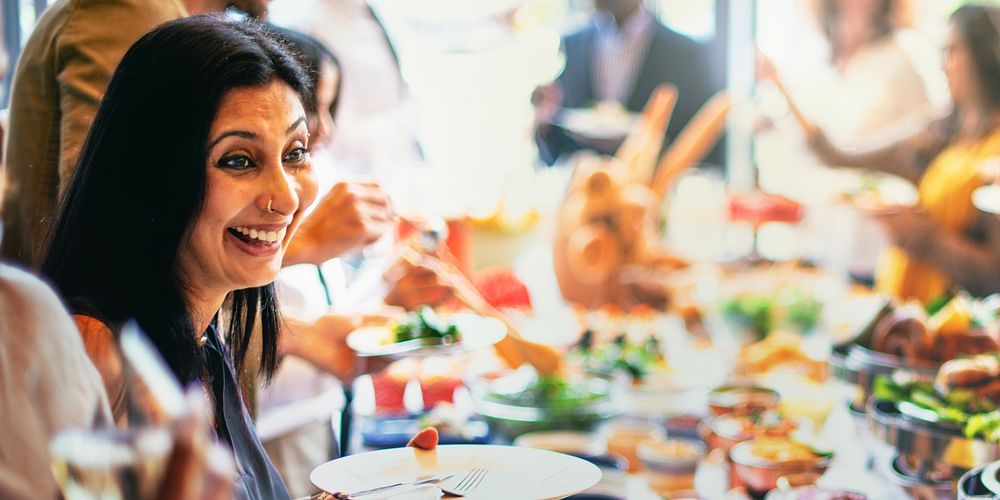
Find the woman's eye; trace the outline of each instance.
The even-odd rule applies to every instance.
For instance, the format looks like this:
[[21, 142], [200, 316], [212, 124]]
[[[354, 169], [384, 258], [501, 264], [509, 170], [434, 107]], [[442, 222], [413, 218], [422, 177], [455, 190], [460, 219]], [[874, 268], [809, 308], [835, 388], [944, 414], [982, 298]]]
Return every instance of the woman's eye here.
[[298, 147], [287, 153], [283, 159], [284, 162], [293, 163], [300, 163], [304, 161], [308, 158], [309, 153], [307, 149], [303, 147]]
[[229, 155], [221, 158], [218, 162], [219, 167], [230, 169], [241, 170], [251, 168], [253, 164], [249, 157], [242, 155]]

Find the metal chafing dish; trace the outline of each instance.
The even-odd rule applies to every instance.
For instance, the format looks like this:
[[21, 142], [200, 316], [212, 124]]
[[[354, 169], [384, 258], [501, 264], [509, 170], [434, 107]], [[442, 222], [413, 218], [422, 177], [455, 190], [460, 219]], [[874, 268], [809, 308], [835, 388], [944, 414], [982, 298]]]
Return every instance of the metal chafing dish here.
[[907, 477], [928, 484], [954, 480], [973, 467], [1000, 459], [1000, 446], [982, 440], [964, 438], [960, 426], [944, 422], [934, 422], [920, 418], [919, 409], [913, 410], [901, 409], [895, 403], [872, 398], [867, 401], [866, 409], [873, 434], [880, 440], [897, 449], [897, 468], [901, 468]]
[[962, 476], [958, 483], [956, 495], [958, 500], [996, 500], [1000, 497], [990, 489], [984, 480], [984, 474], [996, 473], [996, 463], [992, 463], [979, 466], [969, 471]]
[[843, 367], [835, 371], [840, 379], [856, 385], [864, 392], [862, 401], [866, 401], [871, 396], [876, 376], [881, 375], [891, 376], [895, 371], [905, 371], [919, 379], [933, 379], [941, 363], [935, 363], [915, 364], [904, 361], [901, 357], [878, 352], [857, 344], [842, 346], [845, 354], [842, 361]]
[[954, 498], [955, 484], [949, 480], [938, 481], [923, 479], [918, 477], [910, 471], [901, 457], [897, 456], [885, 462], [884, 472], [891, 483], [901, 488], [912, 498], [924, 500], [938, 499], [943, 500], [950, 500]]

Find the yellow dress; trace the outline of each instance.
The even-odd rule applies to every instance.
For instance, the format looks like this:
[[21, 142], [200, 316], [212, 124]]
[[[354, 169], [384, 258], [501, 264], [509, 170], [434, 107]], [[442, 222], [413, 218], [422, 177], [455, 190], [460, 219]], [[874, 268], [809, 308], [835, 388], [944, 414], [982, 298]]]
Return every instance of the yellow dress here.
[[[1000, 130], [996, 130], [984, 139], [975, 143], [949, 146], [934, 159], [921, 179], [918, 188], [921, 208], [941, 230], [954, 234], [962, 234], [974, 223], [979, 213], [971, 202], [972, 192], [983, 184], [979, 168], [984, 160], [1000, 155]], [[891, 247], [882, 255], [876, 278], [877, 291], [899, 299], [914, 299], [925, 303], [948, 292], [952, 285], [948, 277], [933, 266], [911, 257], [901, 248]]]

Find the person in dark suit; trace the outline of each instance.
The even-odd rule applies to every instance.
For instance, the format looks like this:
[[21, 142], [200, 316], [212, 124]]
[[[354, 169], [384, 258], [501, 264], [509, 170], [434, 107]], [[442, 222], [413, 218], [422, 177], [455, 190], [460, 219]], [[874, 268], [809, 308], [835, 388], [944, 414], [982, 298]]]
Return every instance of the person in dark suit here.
[[[541, 159], [548, 165], [582, 148], [612, 155], [619, 144], [593, 141], [571, 134], [557, 124], [561, 109], [588, 107], [603, 101], [616, 101], [629, 111], [638, 112], [643, 108], [657, 86], [668, 82], [677, 86], [679, 98], [666, 134], [665, 144], [669, 144], [708, 98], [724, 86], [722, 74], [711, 67], [708, 47], [675, 32], [661, 23], [642, 6], [642, 0], [594, 0], [596, 11], [591, 22], [581, 29], [564, 37], [565, 68], [554, 84], [538, 89], [533, 97], [536, 108], [536, 139]], [[718, 163], [721, 158], [721, 148], [717, 147], [707, 160]]]

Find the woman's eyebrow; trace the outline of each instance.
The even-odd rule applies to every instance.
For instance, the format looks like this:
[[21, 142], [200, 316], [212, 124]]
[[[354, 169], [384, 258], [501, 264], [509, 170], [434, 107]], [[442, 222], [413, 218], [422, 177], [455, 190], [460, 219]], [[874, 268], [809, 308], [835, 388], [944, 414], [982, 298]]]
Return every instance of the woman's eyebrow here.
[[290, 133], [298, 127], [299, 125], [307, 123], [306, 118], [305, 116], [301, 116], [294, 122], [289, 126], [286, 132], [286, 133]]
[[248, 139], [254, 139], [258, 136], [251, 132], [239, 130], [234, 130], [228, 131], [222, 133], [208, 145], [208, 149], [212, 148], [221, 141], [226, 138], [232, 136]]

